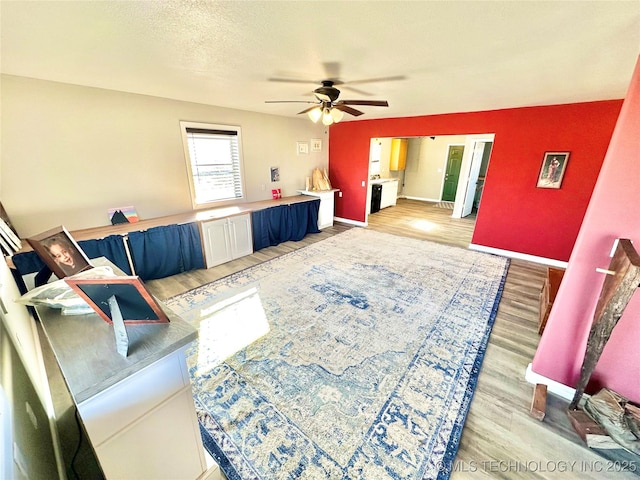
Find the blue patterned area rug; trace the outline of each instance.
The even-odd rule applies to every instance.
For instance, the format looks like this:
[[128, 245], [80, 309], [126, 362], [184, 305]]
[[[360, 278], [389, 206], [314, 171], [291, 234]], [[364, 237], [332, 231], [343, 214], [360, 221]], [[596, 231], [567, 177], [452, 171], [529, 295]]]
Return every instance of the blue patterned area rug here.
[[454, 459], [502, 291], [508, 265], [506, 258], [358, 228], [353, 229], [167, 300], [174, 311], [199, 328], [199, 339], [187, 352], [196, 408], [205, 445], [230, 480], [315, 479], [425, 479], [448, 478], [447, 467]]

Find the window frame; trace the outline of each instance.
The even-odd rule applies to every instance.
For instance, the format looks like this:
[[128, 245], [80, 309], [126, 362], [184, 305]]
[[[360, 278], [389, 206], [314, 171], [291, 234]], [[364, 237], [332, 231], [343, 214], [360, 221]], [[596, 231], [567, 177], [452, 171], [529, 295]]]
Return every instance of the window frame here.
[[[246, 202], [245, 176], [243, 156], [241, 126], [231, 125], [207, 123], [184, 121], [180, 121], [181, 136], [183, 141], [184, 157], [189, 185], [190, 196], [193, 209], [201, 209], [212, 208]], [[224, 131], [235, 132], [235, 136], [237, 141], [240, 181], [240, 187], [242, 191], [242, 196], [228, 199], [218, 200], [201, 203], [197, 203], [196, 191], [191, 161], [187, 128], [217, 131]]]

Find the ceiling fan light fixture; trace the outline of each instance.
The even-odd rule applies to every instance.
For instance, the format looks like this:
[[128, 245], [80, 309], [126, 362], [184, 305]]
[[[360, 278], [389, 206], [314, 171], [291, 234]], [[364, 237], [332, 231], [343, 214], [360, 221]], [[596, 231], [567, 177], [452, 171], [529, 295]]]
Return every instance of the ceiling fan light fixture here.
[[331, 109], [331, 115], [334, 123], [338, 123], [342, 120], [344, 116], [344, 112], [334, 107], [334, 108]]
[[[266, 101], [266, 103], [299, 103], [316, 104], [297, 113], [302, 114], [306, 113], [311, 121], [317, 123], [321, 120], [324, 125], [328, 126], [334, 123], [339, 123], [344, 117], [345, 113], [357, 117], [365, 113], [351, 106], [366, 106], [389, 107], [387, 100], [343, 100], [337, 101], [341, 91], [334, 87], [335, 84], [342, 84], [345, 82], [336, 79], [332, 80], [322, 80], [322, 86], [317, 88], [313, 92], [317, 101], [299, 100]], [[366, 81], [396, 80], [405, 77], [389, 77], [385, 78], [368, 80]], [[293, 81], [296, 83], [302, 83], [298, 80], [272, 79], [272, 81]], [[360, 81], [356, 83], [362, 83], [365, 81]]]
[[310, 120], [316, 123], [319, 121], [323, 114], [322, 109], [318, 106], [308, 111], [307, 114]]
[[328, 126], [334, 123], [334, 119], [329, 108], [326, 108], [323, 113], [322, 116], [322, 123], [326, 126]]

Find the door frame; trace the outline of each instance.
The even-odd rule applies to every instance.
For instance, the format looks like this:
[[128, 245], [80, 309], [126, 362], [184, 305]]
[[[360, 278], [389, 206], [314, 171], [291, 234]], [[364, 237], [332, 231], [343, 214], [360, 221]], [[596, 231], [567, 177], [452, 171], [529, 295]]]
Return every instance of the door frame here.
[[[465, 151], [463, 156], [463, 160], [461, 169], [460, 178], [465, 179], [465, 181], [459, 181], [458, 185], [452, 218], [462, 218], [462, 214], [466, 193], [472, 170], [472, 163], [474, 163], [474, 156], [475, 144], [478, 142], [493, 142], [495, 145], [495, 134], [475, 134], [471, 135], [467, 135]], [[482, 156], [478, 156], [475, 160], [475, 162], [482, 163]]]
[[[488, 142], [478, 140], [474, 142], [474, 148], [469, 178], [467, 180], [467, 186], [463, 203], [463, 208], [461, 214], [462, 217], [466, 217], [472, 213], [476, 194], [480, 170], [486, 147], [487, 149]], [[476, 161], [479, 156], [480, 158], [480, 162]]]

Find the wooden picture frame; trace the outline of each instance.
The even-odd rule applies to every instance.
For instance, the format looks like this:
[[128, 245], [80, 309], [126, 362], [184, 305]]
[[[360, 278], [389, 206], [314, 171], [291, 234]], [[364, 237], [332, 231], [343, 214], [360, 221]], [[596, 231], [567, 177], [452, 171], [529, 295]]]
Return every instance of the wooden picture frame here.
[[570, 152], [545, 152], [536, 187], [539, 188], [560, 189], [561, 185], [566, 169]]
[[93, 268], [89, 259], [76, 242], [64, 226], [60, 226], [26, 239], [33, 249], [56, 276], [61, 279], [88, 269]]
[[169, 323], [169, 319], [138, 276], [120, 276], [113, 278], [106, 279], [70, 278], [64, 279], [74, 291], [90, 305], [99, 316], [109, 324], [113, 324], [113, 318], [109, 301], [110, 297], [115, 297], [123, 320], [125, 324]]

